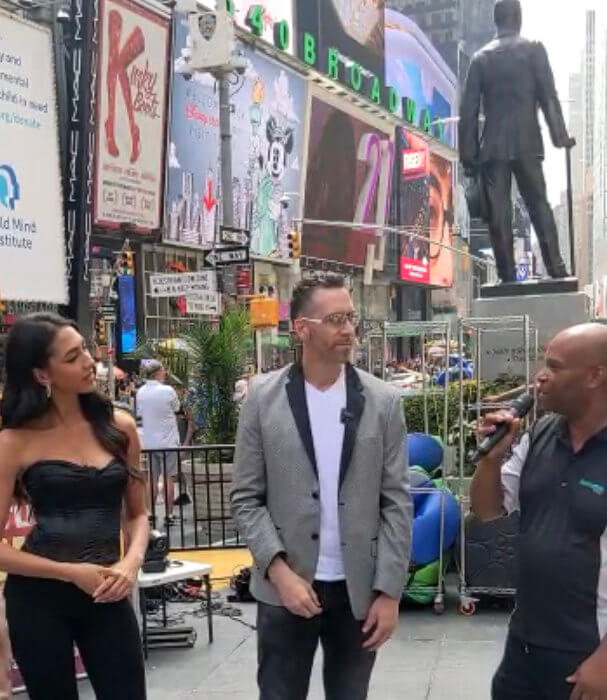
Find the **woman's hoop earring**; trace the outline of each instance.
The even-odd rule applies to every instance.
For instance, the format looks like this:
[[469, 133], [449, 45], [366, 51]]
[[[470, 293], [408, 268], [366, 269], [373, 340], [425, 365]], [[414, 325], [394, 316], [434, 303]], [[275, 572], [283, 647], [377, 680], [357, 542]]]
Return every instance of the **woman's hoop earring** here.
[[51, 398], [52, 391], [50, 383], [44, 385], [45, 387], [45, 391], [47, 399], [50, 400]]

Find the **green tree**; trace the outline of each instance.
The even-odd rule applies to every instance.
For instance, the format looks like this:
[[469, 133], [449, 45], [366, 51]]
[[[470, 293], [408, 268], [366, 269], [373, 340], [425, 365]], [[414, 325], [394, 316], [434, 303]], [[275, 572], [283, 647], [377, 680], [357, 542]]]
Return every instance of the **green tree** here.
[[218, 323], [204, 320], [195, 322], [181, 337], [188, 357], [190, 384], [195, 383], [195, 395], [204, 399], [196, 408], [203, 413], [205, 421], [205, 442], [219, 444], [230, 444], [234, 442], [238, 420], [238, 406], [234, 399], [235, 383], [243, 374], [252, 340], [249, 316], [246, 311], [239, 309], [230, 309], [225, 312]]

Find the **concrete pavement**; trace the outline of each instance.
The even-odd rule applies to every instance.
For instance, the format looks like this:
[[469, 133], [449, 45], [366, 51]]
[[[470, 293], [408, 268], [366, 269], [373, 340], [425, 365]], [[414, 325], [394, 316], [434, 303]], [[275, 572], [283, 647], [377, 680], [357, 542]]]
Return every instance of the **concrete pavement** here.
[[[430, 609], [403, 610], [397, 633], [379, 655], [373, 677], [369, 700], [488, 700], [491, 676], [500, 660], [506, 633], [508, 613], [500, 610], [481, 610], [473, 617], [463, 617], [457, 614], [457, 599], [447, 599], [447, 610], [443, 616], [436, 617]], [[177, 624], [193, 624], [198, 631], [198, 641], [193, 649], [151, 650], [147, 666], [148, 700], [185, 700], [191, 698], [210, 700], [255, 700], [257, 696], [255, 681], [256, 663], [255, 632], [247, 626], [255, 623], [255, 606], [250, 604], [238, 605], [243, 614], [239, 621], [220, 616], [215, 617], [215, 644], [207, 645], [206, 620], [191, 615], [196, 605], [169, 605], [169, 613], [185, 609], [185, 619]], [[309, 700], [323, 700], [320, 670], [320, 651], [314, 671]], [[95, 695], [84, 680], [81, 684], [81, 700], [93, 700]]]

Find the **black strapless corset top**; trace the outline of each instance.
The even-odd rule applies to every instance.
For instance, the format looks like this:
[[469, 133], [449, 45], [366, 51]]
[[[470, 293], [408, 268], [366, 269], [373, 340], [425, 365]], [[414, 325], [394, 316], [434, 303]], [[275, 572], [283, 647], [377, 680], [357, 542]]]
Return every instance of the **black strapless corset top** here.
[[104, 468], [85, 467], [72, 462], [59, 460], [41, 460], [28, 467], [21, 480], [32, 506], [36, 523], [27, 537], [23, 547], [24, 551], [62, 562], [86, 562], [105, 565], [116, 563], [120, 557], [120, 533], [122, 502], [128, 479], [127, 467], [119, 460], [113, 460]]

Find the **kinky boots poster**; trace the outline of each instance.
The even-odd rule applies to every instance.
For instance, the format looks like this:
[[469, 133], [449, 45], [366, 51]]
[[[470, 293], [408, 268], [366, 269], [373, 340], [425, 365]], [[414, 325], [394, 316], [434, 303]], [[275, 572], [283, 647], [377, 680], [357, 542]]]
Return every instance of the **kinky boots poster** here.
[[103, 0], [100, 4], [98, 77], [97, 84], [97, 135], [96, 154], [95, 225], [107, 228], [118, 227], [126, 221], [143, 233], [159, 229], [163, 200], [163, 158], [164, 154], [170, 18], [160, 4], [130, 0]]

